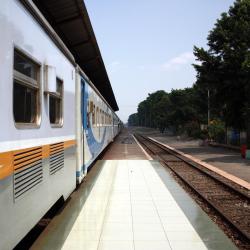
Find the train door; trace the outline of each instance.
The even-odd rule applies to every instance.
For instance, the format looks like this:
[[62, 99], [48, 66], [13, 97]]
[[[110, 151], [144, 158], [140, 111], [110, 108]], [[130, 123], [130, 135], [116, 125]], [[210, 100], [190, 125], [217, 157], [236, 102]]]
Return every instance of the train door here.
[[86, 174], [86, 171], [84, 162], [85, 156], [84, 152], [85, 146], [84, 147], [85, 141], [84, 125], [86, 120], [85, 103], [85, 83], [83, 79], [80, 74], [76, 74], [76, 102], [75, 106], [76, 112], [76, 132], [77, 148], [77, 152], [76, 156], [77, 160], [76, 177], [78, 185], [80, 183], [81, 183]]
[[83, 96], [84, 84], [82, 81], [81, 75], [77, 71], [76, 76], [76, 101], [75, 105], [76, 117], [76, 139], [77, 143], [76, 152], [77, 165], [76, 170], [76, 179], [78, 184], [82, 182], [82, 180], [84, 177], [84, 172], [83, 166], [84, 153], [83, 155], [84, 149], [84, 140], [82, 123], [83, 115], [82, 110], [83, 112], [82, 105], [82, 100]]
[[[82, 161], [83, 175], [86, 176], [87, 172], [87, 168], [86, 168], [84, 156], [85, 154], [84, 149], [85, 149], [84, 145], [85, 143], [84, 138], [85, 140], [85, 132], [87, 128], [88, 125], [87, 114], [88, 109], [87, 104], [88, 106], [86, 95], [86, 85], [83, 79], [81, 79], [81, 113], [82, 121], [81, 126], [81, 130], [82, 146], [83, 144], [82, 151]], [[88, 136], [87, 134], [86, 136]]]

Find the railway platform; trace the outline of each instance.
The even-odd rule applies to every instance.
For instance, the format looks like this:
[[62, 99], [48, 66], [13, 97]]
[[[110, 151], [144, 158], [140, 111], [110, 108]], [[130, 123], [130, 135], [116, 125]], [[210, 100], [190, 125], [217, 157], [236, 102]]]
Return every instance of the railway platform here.
[[145, 153], [128, 130], [124, 130], [104, 154], [101, 160], [97, 161], [90, 171], [82, 185], [73, 193], [63, 209], [51, 222], [30, 249], [58, 249], [109, 250], [133, 250], [170, 250], [223, 249], [228, 250], [237, 249], [231, 241], [176, 182], [170, 174], [158, 161], [150, 160], [150, 156]]
[[104, 160], [114, 160], [112, 159], [119, 160], [146, 160], [144, 159], [152, 160], [152, 159], [141, 146], [141, 145], [137, 143], [137, 141], [131, 132], [133, 132], [125, 128], [124, 128], [119, 135], [109, 147], [105, 153], [102, 158]]
[[185, 154], [191, 156], [193, 160], [202, 161], [213, 166], [214, 167], [246, 182], [250, 183], [250, 160], [242, 159], [239, 152], [230, 149], [218, 147], [206, 146], [201, 146], [199, 140], [194, 140], [186, 139], [175, 136], [164, 135], [160, 134], [157, 130], [141, 128], [136, 128], [132, 131], [140, 133], [148, 136]]

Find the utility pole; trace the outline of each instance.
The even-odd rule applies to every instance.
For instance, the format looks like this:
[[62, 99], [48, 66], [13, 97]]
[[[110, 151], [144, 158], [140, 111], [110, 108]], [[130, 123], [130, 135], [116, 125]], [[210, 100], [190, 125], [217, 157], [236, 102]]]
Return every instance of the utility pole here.
[[150, 128], [152, 127], [151, 120], [152, 117], [151, 116], [152, 115], [151, 110], [151, 105], [150, 107], [150, 126], [149, 124]]
[[247, 144], [246, 142], [247, 146], [247, 149], [250, 149], [250, 104], [248, 104], [246, 114], [246, 128], [247, 140]]
[[210, 119], [210, 91], [208, 88], [207, 95], [207, 101], [208, 111], [207, 115], [208, 125], [209, 127]]

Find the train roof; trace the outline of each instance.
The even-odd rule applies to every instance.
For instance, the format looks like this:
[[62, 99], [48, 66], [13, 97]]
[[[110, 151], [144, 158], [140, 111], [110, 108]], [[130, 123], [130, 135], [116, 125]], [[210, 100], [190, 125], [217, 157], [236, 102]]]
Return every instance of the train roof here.
[[77, 64], [83, 69], [86, 74], [110, 105], [114, 111], [119, 110], [114, 94], [98, 45], [88, 14], [86, 7], [83, 0], [33, 0], [34, 3], [67, 47], [74, 57]]

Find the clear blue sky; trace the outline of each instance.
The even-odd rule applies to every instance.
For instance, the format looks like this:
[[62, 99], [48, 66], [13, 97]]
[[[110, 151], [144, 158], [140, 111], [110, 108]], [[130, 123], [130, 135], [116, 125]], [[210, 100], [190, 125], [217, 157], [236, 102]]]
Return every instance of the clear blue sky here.
[[195, 72], [191, 65], [195, 61], [192, 53], [194, 45], [199, 46], [206, 47], [206, 40], [208, 33], [213, 27], [215, 22], [222, 12], [228, 11], [229, 7], [233, 4], [234, 0], [131, 0], [124, 1], [120, 0], [85, 0], [88, 11], [102, 55], [120, 110], [118, 114], [125, 123], [129, 115], [136, 112], [138, 103], [146, 98], [148, 94], [158, 90], [170, 91], [172, 89], [190, 87], [195, 81]]

